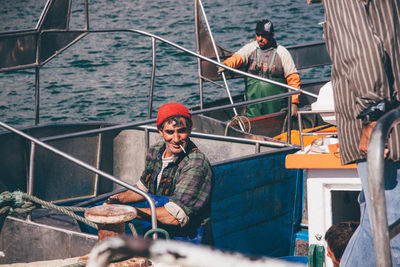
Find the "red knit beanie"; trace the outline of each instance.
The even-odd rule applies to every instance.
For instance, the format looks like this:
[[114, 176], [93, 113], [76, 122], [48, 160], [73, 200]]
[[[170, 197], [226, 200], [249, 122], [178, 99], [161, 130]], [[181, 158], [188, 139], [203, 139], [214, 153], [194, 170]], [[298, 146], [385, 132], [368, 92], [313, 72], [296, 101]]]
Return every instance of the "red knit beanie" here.
[[186, 118], [191, 119], [191, 115], [189, 111], [184, 105], [177, 103], [168, 103], [161, 106], [158, 111], [157, 118], [157, 126], [160, 126], [167, 118], [178, 115], [182, 116]]

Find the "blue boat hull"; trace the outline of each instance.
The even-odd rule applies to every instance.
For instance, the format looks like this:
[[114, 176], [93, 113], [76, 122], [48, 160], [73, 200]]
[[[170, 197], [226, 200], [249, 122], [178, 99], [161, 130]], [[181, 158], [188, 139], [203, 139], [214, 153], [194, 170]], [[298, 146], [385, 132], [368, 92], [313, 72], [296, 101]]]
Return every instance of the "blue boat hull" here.
[[287, 154], [295, 152], [291, 149], [284, 149], [274, 153], [269, 152], [256, 156], [219, 164], [213, 166], [216, 181], [213, 193], [211, 222], [215, 247], [224, 250], [238, 251], [248, 254], [278, 257], [290, 255], [294, 242], [294, 235], [300, 225], [302, 202], [302, 170], [285, 169], [285, 158]]

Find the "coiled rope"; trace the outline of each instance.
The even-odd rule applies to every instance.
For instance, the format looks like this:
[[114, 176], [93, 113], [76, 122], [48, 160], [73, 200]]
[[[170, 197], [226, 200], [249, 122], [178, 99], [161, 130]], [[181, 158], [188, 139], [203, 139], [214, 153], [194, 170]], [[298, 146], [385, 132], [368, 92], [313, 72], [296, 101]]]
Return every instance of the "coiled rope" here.
[[0, 215], [6, 213], [28, 213], [37, 208], [42, 208], [59, 211], [60, 212], [84, 223], [96, 229], [97, 229], [97, 225], [81, 216], [74, 213], [76, 211], [84, 212], [86, 208], [82, 207], [78, 207], [58, 206], [46, 201], [44, 201], [36, 197], [20, 191], [11, 192], [5, 191], [0, 194]]
[[[250, 132], [251, 130], [251, 123], [248, 117], [236, 115], [227, 123], [225, 130], [225, 136], [227, 136], [228, 130], [232, 123], [237, 122], [242, 125], [243, 125], [244, 129], [244, 132]], [[246, 124], [247, 122], [247, 126], [246, 128]]]
[[[5, 191], [0, 194], [0, 216], [5, 214], [6, 216], [10, 214], [17, 213], [21, 214], [24, 213], [28, 213], [38, 208], [42, 208], [59, 211], [60, 212], [84, 223], [96, 229], [98, 229], [97, 225], [83, 217], [76, 214], [73, 212], [83, 212], [88, 208], [82, 207], [58, 206], [46, 201], [40, 199], [36, 197], [20, 191], [11, 192]], [[160, 233], [165, 235], [166, 239], [170, 239], [168, 232], [159, 228], [155, 228], [157, 229], [152, 229], [145, 233], [145, 237], [155, 233]], [[81, 261], [74, 264], [64, 266], [73, 267], [86, 266], [87, 261]], [[137, 232], [133, 224], [134, 223], [129, 222], [128, 225], [133, 235], [134, 236], [138, 236]], [[112, 262], [116, 262], [125, 259], [116, 257]]]
[[[5, 191], [0, 194], [0, 215], [4, 214], [8, 215], [8, 213], [12, 214], [13, 213], [29, 213], [35, 209], [40, 207], [48, 209], [52, 209], [60, 212], [84, 223], [96, 229], [98, 229], [97, 225], [83, 217], [76, 214], [73, 212], [83, 212], [88, 208], [81, 207], [58, 206], [46, 201], [44, 201], [34, 196], [25, 193], [20, 191], [11, 192]], [[129, 222], [128, 225], [131, 231], [133, 236], [138, 236], [137, 232], [133, 224], [134, 223]]]

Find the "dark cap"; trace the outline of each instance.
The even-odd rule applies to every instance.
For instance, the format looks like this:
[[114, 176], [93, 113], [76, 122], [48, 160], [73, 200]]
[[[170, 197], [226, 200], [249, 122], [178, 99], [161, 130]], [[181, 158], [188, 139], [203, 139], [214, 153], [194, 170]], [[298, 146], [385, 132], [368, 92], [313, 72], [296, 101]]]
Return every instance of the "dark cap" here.
[[255, 30], [257, 32], [259, 32], [263, 34], [272, 34], [274, 31], [273, 25], [271, 21], [267, 19], [265, 19], [257, 22]]

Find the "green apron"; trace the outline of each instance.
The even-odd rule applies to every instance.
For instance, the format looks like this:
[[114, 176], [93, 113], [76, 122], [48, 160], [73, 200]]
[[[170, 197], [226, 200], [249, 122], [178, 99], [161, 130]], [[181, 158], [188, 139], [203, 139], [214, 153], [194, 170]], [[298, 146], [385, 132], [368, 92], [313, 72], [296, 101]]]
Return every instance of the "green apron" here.
[[[247, 77], [246, 82], [246, 96], [247, 100], [251, 100], [283, 93], [287, 92], [286, 88], [276, 85], [271, 84]], [[278, 112], [283, 108], [287, 108], [288, 103], [287, 97], [275, 100], [246, 106], [246, 117], [250, 118], [267, 114]], [[267, 78], [282, 83], [286, 84], [286, 80], [283, 78], [275, 77], [271, 77], [271, 69], [275, 59], [276, 53], [276, 49], [274, 49], [274, 53], [269, 67]], [[261, 67], [259, 53], [259, 49], [257, 49], [257, 65]]]

